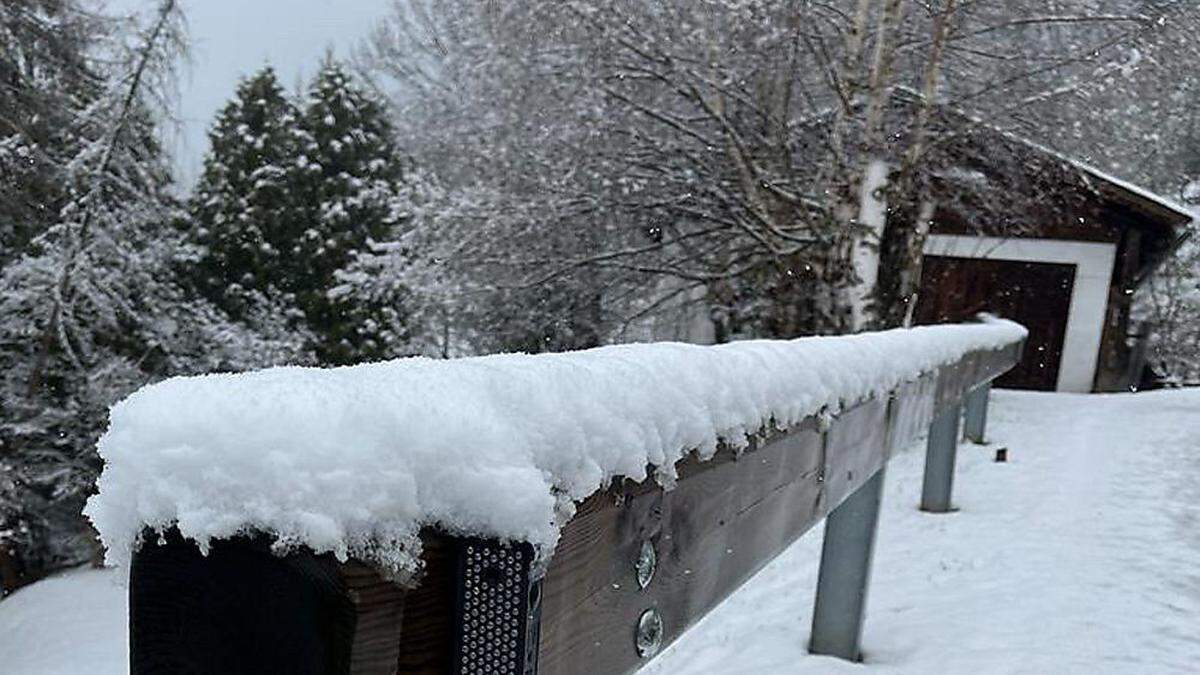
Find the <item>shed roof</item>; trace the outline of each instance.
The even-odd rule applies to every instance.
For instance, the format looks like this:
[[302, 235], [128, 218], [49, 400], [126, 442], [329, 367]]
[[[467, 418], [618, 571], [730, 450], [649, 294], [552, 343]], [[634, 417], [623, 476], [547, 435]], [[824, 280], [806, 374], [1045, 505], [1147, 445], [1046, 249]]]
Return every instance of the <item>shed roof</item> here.
[[[1143, 232], [1141, 263], [1138, 279], [1145, 278], [1168, 255], [1192, 234], [1194, 228], [1188, 226], [1200, 222], [1200, 211], [1181, 204], [1038, 142], [1003, 129], [950, 104], [940, 103], [935, 106], [943, 123], [953, 126], [966, 125], [988, 135], [997, 135], [1017, 145], [1022, 146], [1062, 167], [1078, 178], [1081, 187], [1104, 202], [1122, 208], [1134, 218], [1131, 224]], [[892, 99], [902, 107], [914, 106], [924, 100], [922, 93], [900, 86]]]
[[1012, 135], [1013, 138], [1040, 152], [1050, 155], [1077, 170], [1084, 179], [1089, 181], [1096, 192], [1105, 198], [1127, 207], [1147, 218], [1153, 223], [1178, 236], [1187, 237], [1191, 230], [1175, 231], [1200, 220], [1200, 211], [1182, 204], [1128, 181], [1115, 176], [1081, 160], [1069, 156], [1027, 138]]

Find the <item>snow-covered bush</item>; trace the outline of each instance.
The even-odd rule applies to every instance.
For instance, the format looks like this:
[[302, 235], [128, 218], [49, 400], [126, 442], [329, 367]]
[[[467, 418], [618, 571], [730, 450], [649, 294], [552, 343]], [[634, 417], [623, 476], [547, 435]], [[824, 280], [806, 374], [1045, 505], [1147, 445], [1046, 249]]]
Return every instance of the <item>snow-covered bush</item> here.
[[1196, 232], [1174, 255], [1167, 259], [1150, 280], [1142, 299], [1142, 312], [1150, 324], [1152, 338], [1149, 356], [1149, 363], [1167, 383], [1177, 385], [1200, 385], [1200, 239], [1200, 232]]

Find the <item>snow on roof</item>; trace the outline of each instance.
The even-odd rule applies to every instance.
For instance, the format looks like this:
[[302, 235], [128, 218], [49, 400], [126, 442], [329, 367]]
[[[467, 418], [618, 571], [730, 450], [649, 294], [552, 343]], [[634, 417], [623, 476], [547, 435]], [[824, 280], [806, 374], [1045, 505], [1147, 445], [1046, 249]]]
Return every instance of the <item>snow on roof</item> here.
[[280, 551], [299, 545], [372, 561], [402, 578], [419, 568], [419, 531], [428, 525], [452, 533], [528, 541], [549, 553], [576, 504], [620, 476], [642, 481], [651, 466], [664, 486], [673, 483], [676, 462], [695, 449], [702, 459], [712, 456], [720, 441], [744, 448], [748, 435], [773, 422], [783, 429], [811, 415], [886, 392], [971, 351], [1005, 346], [1025, 337], [1025, 328], [1008, 321], [990, 319], [978, 324], [934, 326], [839, 337], [816, 337], [785, 341], [747, 341], [715, 346], [662, 343], [613, 346], [571, 353], [533, 355], [513, 354], [449, 360], [414, 358], [332, 369], [285, 367], [246, 373], [174, 378], [142, 388], [112, 408], [109, 428], [98, 444], [106, 465], [85, 511], [100, 532], [111, 564], [126, 565], [145, 527], [162, 530], [173, 525], [205, 549], [210, 541], [252, 531], [271, 533]]
[[1174, 201], [1147, 189], [1115, 176], [1081, 160], [1074, 158], [1035, 141], [992, 127], [1013, 139], [1056, 159], [1094, 178], [1098, 179], [1139, 198], [1177, 214], [1188, 222], [1200, 221], [1200, 211]]
[[[988, 122], [981, 117], [955, 105], [939, 102], [937, 106], [975, 125], [992, 131], [1053, 158], [1080, 171], [1150, 203], [1176, 213], [1188, 222], [1193, 223], [1200, 222], [1200, 209], [1193, 208], [1167, 198], [1157, 193], [1115, 176], [1092, 165], [1070, 156], [1041, 143], [1003, 128], [997, 124]], [[894, 98], [906, 103], [918, 103], [924, 100], [924, 93], [906, 86], [897, 86], [895, 90]]]
[[1063, 157], [1063, 159], [1080, 170], [1142, 199], [1156, 204], [1168, 210], [1175, 212], [1190, 222], [1195, 222], [1200, 219], [1200, 213], [1195, 208], [1189, 207], [1108, 173], [1079, 160]]

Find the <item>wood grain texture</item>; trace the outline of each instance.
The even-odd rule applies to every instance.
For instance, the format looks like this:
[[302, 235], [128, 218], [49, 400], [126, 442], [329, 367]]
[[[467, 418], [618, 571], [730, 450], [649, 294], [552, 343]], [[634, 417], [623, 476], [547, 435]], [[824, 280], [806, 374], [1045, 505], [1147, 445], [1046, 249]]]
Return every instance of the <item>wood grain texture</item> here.
[[352, 641], [349, 671], [350, 675], [390, 675], [398, 672], [405, 597], [405, 592], [400, 586], [382, 578], [375, 569], [358, 561], [351, 560], [340, 565], [339, 570], [348, 598], [353, 606], [355, 615], [355, 624]]
[[958, 362], [944, 366], [938, 370], [933, 413], [935, 415], [962, 401], [965, 394], [980, 385], [993, 380], [1007, 371], [1021, 361], [1025, 342], [1019, 342], [1000, 349], [983, 352], [974, 352]]
[[888, 418], [888, 458], [892, 456], [898, 451], [906, 447], [927, 430], [934, 414], [937, 385], [937, 375], [933, 373], [926, 373], [917, 380], [903, 384], [894, 392]]
[[889, 400], [871, 400], [860, 404], [839, 415], [826, 434], [826, 460], [825, 496], [826, 512], [834, 509], [886, 463], [888, 456], [886, 437], [888, 427], [887, 420]]
[[[630, 672], [643, 664], [634, 647], [635, 625], [642, 611], [654, 607], [664, 616], [666, 646], [873, 476], [896, 449], [913, 442], [927, 427], [936, 412], [960, 400], [963, 394], [1011, 368], [1020, 359], [1020, 344], [998, 350], [973, 353], [959, 362], [899, 387], [888, 399], [863, 401], [844, 410], [822, 434], [814, 417], [787, 433], [775, 431], [757, 440], [740, 457], [725, 448], [707, 463], [690, 457], [679, 464], [679, 484], [667, 492], [650, 482], [617, 486], [584, 501], [564, 532], [544, 580], [540, 671], [545, 674]], [[658, 571], [646, 590], [637, 587], [634, 564], [643, 541], [653, 541], [659, 558]]]
[[[617, 673], [630, 671], [641, 663], [634, 646], [635, 625], [642, 611], [654, 606], [662, 613], [666, 631], [664, 645], [675, 639], [816, 521], [821, 510], [822, 436], [811, 423], [789, 434], [778, 434], [738, 457], [727, 448], [707, 462], [685, 461], [678, 486], [672, 492], [640, 485], [618, 487], [586, 500], [577, 515], [567, 526], [543, 583], [540, 673]], [[644, 539], [655, 543], [659, 566], [648, 588], [642, 590], [637, 585], [634, 564]]]
[[431, 675], [451, 672], [454, 641], [454, 608], [458, 560], [456, 543], [450, 537], [430, 532], [422, 533], [424, 573], [417, 587], [405, 593], [404, 614], [398, 651], [399, 657], [396, 672]]

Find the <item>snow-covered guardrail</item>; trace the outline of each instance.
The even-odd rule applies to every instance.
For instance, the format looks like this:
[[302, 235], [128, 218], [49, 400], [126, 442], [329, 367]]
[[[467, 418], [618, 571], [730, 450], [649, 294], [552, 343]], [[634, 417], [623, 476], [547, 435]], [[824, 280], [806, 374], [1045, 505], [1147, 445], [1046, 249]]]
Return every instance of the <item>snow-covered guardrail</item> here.
[[828, 515], [811, 650], [856, 659], [884, 464], [892, 452], [931, 427], [922, 508], [948, 511], [961, 400], [968, 397], [970, 431], [981, 435], [988, 383], [1018, 362], [1026, 332], [1014, 323], [988, 318], [980, 323], [786, 341], [750, 341], [710, 347], [674, 344], [616, 346], [566, 354], [506, 355], [447, 361], [412, 359], [335, 369], [282, 368], [244, 374], [172, 379], [143, 389], [116, 406], [99, 448], [106, 465], [88, 509], [115, 565], [130, 565], [130, 646], [132, 673], [393, 673], [618, 673], [632, 671], [680, 634], [812, 526]]

